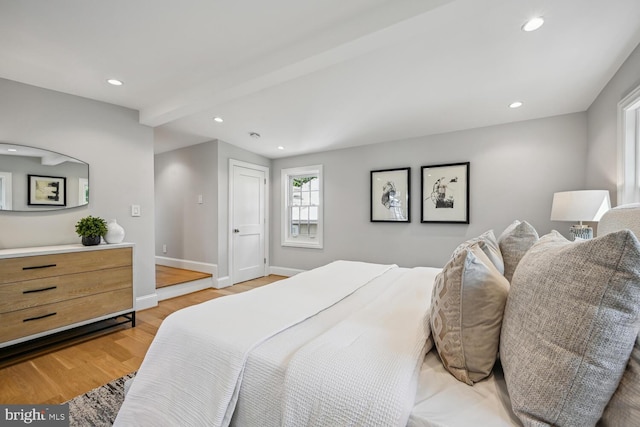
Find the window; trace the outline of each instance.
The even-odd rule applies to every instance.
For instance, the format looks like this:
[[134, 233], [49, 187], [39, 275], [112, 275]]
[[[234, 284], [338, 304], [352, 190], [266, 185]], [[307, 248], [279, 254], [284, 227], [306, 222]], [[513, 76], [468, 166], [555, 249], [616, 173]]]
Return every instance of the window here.
[[282, 245], [287, 246], [314, 248], [322, 248], [323, 242], [322, 199], [322, 165], [314, 165], [305, 167], [286, 169], [281, 170], [281, 177], [283, 185], [283, 202]]
[[618, 196], [617, 205], [622, 204], [640, 202], [640, 86], [618, 104], [619, 133], [618, 137], [619, 141], [618, 180]]

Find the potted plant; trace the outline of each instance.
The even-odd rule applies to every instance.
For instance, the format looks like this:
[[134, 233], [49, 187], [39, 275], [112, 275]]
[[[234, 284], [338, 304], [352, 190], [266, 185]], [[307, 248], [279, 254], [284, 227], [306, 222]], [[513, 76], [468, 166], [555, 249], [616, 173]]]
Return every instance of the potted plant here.
[[99, 217], [94, 217], [90, 215], [79, 220], [76, 224], [75, 228], [78, 235], [82, 237], [82, 244], [86, 246], [97, 245], [101, 243], [101, 237], [107, 233], [107, 224], [105, 220]]

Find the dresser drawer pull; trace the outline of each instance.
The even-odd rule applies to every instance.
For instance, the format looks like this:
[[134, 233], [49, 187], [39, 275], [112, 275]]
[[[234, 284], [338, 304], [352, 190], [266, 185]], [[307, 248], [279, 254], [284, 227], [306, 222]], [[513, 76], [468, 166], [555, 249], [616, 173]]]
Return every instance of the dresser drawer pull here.
[[50, 286], [52, 287], [48, 287], [40, 289], [27, 290], [22, 292], [24, 294], [35, 293], [40, 292], [57, 289], [57, 286]]
[[57, 314], [57, 312], [52, 312], [54, 313], [51, 313], [40, 316], [24, 319], [23, 322], [27, 322], [41, 319], [53, 316]]
[[36, 266], [24, 267], [21, 269], [25, 270], [41, 269], [46, 268], [55, 267], [58, 265], [56, 264], [50, 264], [46, 265]]

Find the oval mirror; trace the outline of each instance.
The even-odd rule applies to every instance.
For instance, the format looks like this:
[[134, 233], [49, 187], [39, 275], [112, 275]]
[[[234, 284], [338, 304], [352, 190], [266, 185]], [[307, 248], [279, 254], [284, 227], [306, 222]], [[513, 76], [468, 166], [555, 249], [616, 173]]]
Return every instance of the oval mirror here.
[[14, 144], [0, 143], [0, 210], [11, 211], [35, 211], [52, 210], [72, 208], [88, 204], [89, 200], [89, 165], [77, 159], [58, 153], [37, 148]]

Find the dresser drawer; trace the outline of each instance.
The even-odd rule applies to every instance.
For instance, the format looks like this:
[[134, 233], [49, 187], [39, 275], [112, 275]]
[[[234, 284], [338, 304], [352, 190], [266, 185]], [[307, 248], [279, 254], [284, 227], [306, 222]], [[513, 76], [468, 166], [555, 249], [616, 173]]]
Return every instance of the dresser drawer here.
[[78, 298], [7, 313], [0, 314], [0, 343], [31, 335], [117, 312], [133, 308], [133, 299], [132, 290], [129, 288]]
[[82, 252], [75, 252], [46, 255], [28, 256], [13, 258], [0, 259], [0, 284], [57, 276], [68, 274], [98, 270], [117, 267], [132, 266], [132, 248], [119, 248], [119, 249], [97, 250]]
[[0, 313], [4, 313], [80, 297], [126, 288], [131, 289], [132, 285], [132, 271], [130, 267], [119, 267], [111, 269], [58, 276], [47, 278], [30, 280], [0, 285]]

